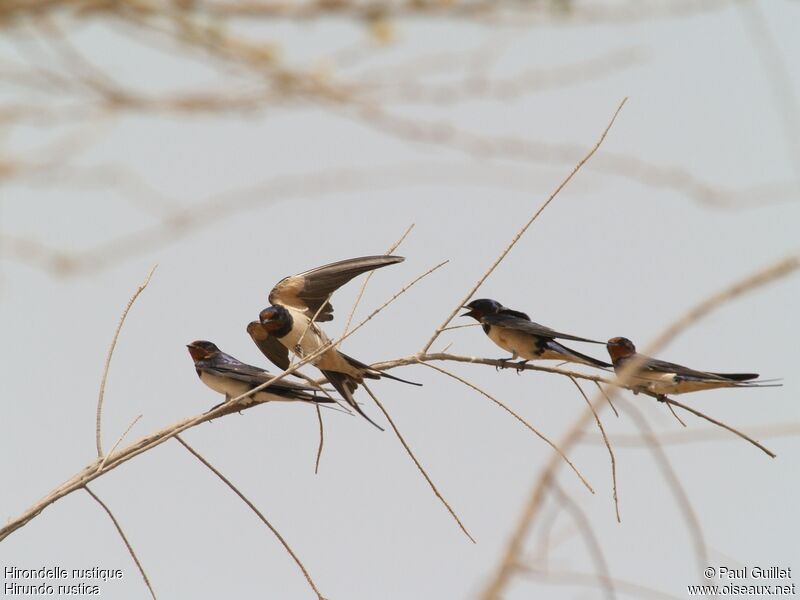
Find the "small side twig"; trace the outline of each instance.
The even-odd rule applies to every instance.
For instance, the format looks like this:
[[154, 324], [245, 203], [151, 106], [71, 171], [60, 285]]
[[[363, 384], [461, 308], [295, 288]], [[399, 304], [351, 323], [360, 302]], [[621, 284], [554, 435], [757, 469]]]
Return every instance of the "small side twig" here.
[[776, 454], [749, 436], [733, 427], [726, 424], [680, 402], [673, 400], [670, 398], [665, 398], [664, 402], [671, 405], [676, 406], [727, 430], [752, 444], [761, 450], [766, 454], [772, 458], [776, 458]]
[[317, 451], [316, 455], [315, 466], [315, 474], [318, 474], [318, 471], [322, 453], [324, 444], [324, 429], [321, 411], [319, 404], [315, 406], [318, 420], [319, 428], [319, 442]]
[[110, 457], [116, 449], [135, 425], [142, 417], [143, 415], [140, 414], [135, 418], [121, 435], [106, 455], [101, 464], [100, 465], [99, 470], [103, 471], [102, 470]]
[[384, 415], [404, 448], [437, 497], [442, 503], [457, 523], [464, 534], [474, 543], [476, 542], [453, 509], [445, 499], [431, 479], [408, 445], [383, 405], [373, 393], [366, 384], [361, 384]]
[[134, 303], [138, 297], [147, 286], [157, 266], [156, 264], [150, 271], [144, 281], [137, 289], [129, 300], [123, 311], [111, 342], [104, 366], [98, 398], [96, 413], [96, 442], [97, 458], [102, 459], [104, 455], [102, 448], [101, 435], [102, 410], [105, 390], [110, 364], [119, 335], [128, 313]]
[[619, 414], [610, 397], [605, 391], [602, 387], [599, 382], [595, 380], [594, 382], [600, 393], [604, 396], [613, 412], [617, 418], [619, 418]]
[[599, 416], [592, 403], [575, 378], [571, 377], [569, 378], [578, 389], [581, 395], [592, 412], [596, 423], [601, 433], [610, 456], [612, 477], [613, 495], [616, 517], [617, 521], [621, 522], [619, 510], [619, 505], [617, 488], [616, 467], [615, 456]]
[[519, 240], [553, 200], [583, 166], [593, 156], [605, 139], [627, 99], [625, 97], [618, 106], [611, 119], [599, 138], [591, 149], [574, 167], [571, 172], [567, 175], [527, 222], [516, 234], [486, 271], [478, 280], [437, 329], [423, 347], [419, 353], [426, 353], [438, 337], [456, 315], [463, 305], [468, 302], [477, 290], [492, 273], [512, 249]]
[[685, 422], [681, 419], [672, 407], [671, 403], [666, 403], [670, 411], [677, 421], [685, 428], [686, 426]]
[[[346, 334], [349, 328], [357, 308], [362, 298], [368, 284], [375, 271], [371, 270], [367, 275], [363, 282], [358, 294], [349, 313], [343, 329], [343, 334]], [[415, 226], [413, 222], [405, 231], [400, 238], [389, 247], [384, 253], [384, 255], [390, 255], [397, 249], [410, 233]]]
[[84, 486], [84, 490], [99, 504], [110, 518], [138, 569], [153, 599], [157, 600], [156, 595], [145, 571], [133, 548], [119, 523], [110, 509], [88, 486]]
[[301, 570], [305, 578], [317, 596], [319, 600], [325, 600], [304, 565], [299, 558], [294, 552], [283, 537], [258, 509], [242, 492], [190, 445], [182, 439], [180, 435], [173, 436], [182, 446], [228, 486], [259, 518], [270, 530], [276, 537]]
[[481, 394], [505, 410], [532, 432], [546, 443], [556, 452], [561, 456], [575, 473], [587, 489], [593, 494], [595, 493], [592, 487], [566, 455], [548, 438], [531, 425], [524, 419], [505, 404], [484, 390], [465, 379], [447, 370], [428, 363], [421, 363], [424, 365], [448, 376], [460, 382]]

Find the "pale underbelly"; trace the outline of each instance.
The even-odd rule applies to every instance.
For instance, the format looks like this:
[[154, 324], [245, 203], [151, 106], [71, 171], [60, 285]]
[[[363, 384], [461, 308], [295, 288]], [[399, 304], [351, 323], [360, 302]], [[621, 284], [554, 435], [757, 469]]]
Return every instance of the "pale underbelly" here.
[[[238, 397], [248, 392], [252, 387], [244, 382], [243, 382], [203, 372], [201, 375], [201, 381], [213, 390], [224, 395], [229, 399]], [[251, 397], [257, 402], [278, 401], [294, 401], [295, 399], [286, 397], [270, 392], [268, 387], [266, 390], [260, 391]]]
[[650, 392], [656, 394], [673, 395], [691, 392], [726, 387], [733, 387], [737, 384], [734, 382], [707, 380], [709, 381], [683, 380], [676, 381], [674, 375], [667, 373], [659, 375], [654, 374], [640, 375], [636, 376], [632, 383], [636, 387]]

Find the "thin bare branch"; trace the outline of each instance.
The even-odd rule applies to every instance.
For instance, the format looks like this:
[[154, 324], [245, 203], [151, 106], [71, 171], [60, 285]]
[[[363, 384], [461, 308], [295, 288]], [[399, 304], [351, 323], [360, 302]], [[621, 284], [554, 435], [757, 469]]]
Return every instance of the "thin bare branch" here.
[[109, 517], [124, 543], [129, 553], [137, 567], [153, 599], [157, 600], [156, 595], [145, 571], [133, 548], [118, 521], [110, 509], [88, 486], [84, 486], [84, 490], [99, 504]]
[[550, 203], [582, 167], [595, 153], [605, 139], [617, 116], [627, 100], [626, 97], [618, 106], [611, 119], [592, 149], [578, 162], [569, 174], [558, 186], [521, 229], [515, 235], [510, 242], [503, 250], [498, 257], [458, 304], [421, 349], [420, 353], [426, 353], [441, 333], [449, 324], [452, 319], [470, 299], [477, 290], [491, 274], [533, 223]]
[[[367, 276], [364, 280], [355, 301], [347, 318], [343, 330], [343, 334], [346, 334], [352, 321], [355, 312], [362, 298], [368, 284], [375, 271], [373, 270], [368, 272]], [[398, 240], [391, 245], [384, 253], [384, 255], [391, 255], [402, 243], [416, 225], [412, 222]]]
[[595, 493], [593, 488], [569, 459], [553, 442], [505, 404], [484, 390], [467, 380], [447, 370], [428, 363], [422, 363], [423, 365], [442, 373], [462, 383], [486, 397], [506, 411], [547, 444], [564, 459], [587, 489], [593, 494]]
[[140, 414], [135, 418], [121, 435], [106, 455], [100, 465], [99, 469], [102, 470], [105, 466], [109, 458], [120, 444], [135, 425], [142, 417], [143, 415]]
[[101, 434], [102, 411], [106, 384], [111, 361], [113, 354], [119, 335], [128, 313], [137, 298], [148, 285], [157, 265], [150, 270], [144, 281], [136, 290], [128, 302], [123, 311], [113, 337], [106, 359], [102, 376], [98, 398], [96, 414], [96, 448], [98, 458], [102, 458], [104, 454], [102, 449]]
[[228, 479], [191, 446], [178, 435], [174, 435], [175, 439], [191, 454], [196, 458], [230, 488], [259, 518], [270, 530], [283, 546], [287, 552], [298, 566], [319, 600], [325, 600], [300, 559], [291, 548], [283, 537], [250, 500]]
[[752, 444], [761, 450], [773, 459], [777, 455], [760, 443], [739, 430], [684, 404], [669, 398], [665, 398], [663, 402], [676, 406], [727, 430]]
[[[569, 378], [578, 389], [581, 395], [592, 412], [596, 423], [600, 431], [603, 438], [610, 457], [612, 478], [613, 496], [614, 503], [617, 522], [621, 522], [619, 510], [619, 505], [617, 488], [616, 467], [615, 455], [607, 436], [604, 428], [597, 412], [594, 408], [591, 401], [574, 377]], [[605, 398], [605, 393], [601, 395]]]
[[366, 384], [361, 384], [384, 415], [407, 453], [410, 457], [433, 491], [457, 523], [464, 534], [475, 544], [475, 540], [465, 527], [453, 509], [439, 491], [434, 483], [420, 463], [399, 431], [394, 422], [383, 405]]
[[[373, 363], [372, 367], [379, 370], [387, 370], [401, 366], [425, 363], [433, 361], [455, 362], [498, 367], [508, 367], [507, 361], [497, 359], [449, 354], [445, 352], [412, 355], [391, 360]], [[575, 377], [575, 378], [589, 381], [605, 383], [609, 385], [619, 385], [612, 378], [552, 367], [545, 366], [540, 364], [527, 363], [523, 365], [515, 365], [515, 369], [522, 371], [537, 371]]]
[[315, 462], [315, 474], [318, 474], [319, 466], [322, 454], [324, 443], [324, 428], [323, 423], [322, 416], [319, 404], [315, 406], [318, 420], [319, 428], [319, 442]]
[[[706, 443], [712, 441], [731, 441], [735, 440], [724, 431], [715, 427], [702, 430], [695, 430], [660, 432], [656, 434], [660, 445], [665, 446], [699, 443]], [[761, 438], [795, 437], [800, 436], [800, 422], [791, 422], [765, 425], [752, 428], [751, 433], [754, 437]], [[623, 447], [637, 449], [646, 448], [647, 442], [639, 435], [613, 435], [614, 443], [617, 448]], [[603, 444], [602, 437], [591, 432], [584, 432], [580, 443], [591, 444]]]
[[606, 394], [604, 390], [598, 381], [594, 381], [597, 388], [607, 401], [610, 407], [618, 419], [619, 414], [610, 397]]
[[681, 419], [672, 407], [672, 405], [668, 403], [666, 403], [671, 413], [674, 417], [680, 424], [681, 426], [685, 428], [686, 426], [685, 422]]

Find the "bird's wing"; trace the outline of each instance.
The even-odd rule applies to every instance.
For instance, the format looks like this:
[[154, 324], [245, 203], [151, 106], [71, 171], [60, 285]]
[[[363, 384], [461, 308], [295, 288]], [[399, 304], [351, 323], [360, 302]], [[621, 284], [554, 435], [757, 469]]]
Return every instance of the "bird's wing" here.
[[598, 341], [562, 333], [534, 322], [519, 317], [512, 314], [502, 312], [494, 315], [487, 315], [482, 318], [481, 322], [491, 325], [520, 331], [536, 336], [548, 338], [555, 338], [594, 343], [605, 343]]
[[290, 361], [288, 348], [281, 343], [275, 336], [270, 335], [268, 331], [257, 321], [253, 321], [247, 325], [247, 331], [261, 352], [274, 364], [283, 371], [290, 367]]
[[[255, 387], [272, 379], [275, 375], [261, 368], [241, 362], [227, 354], [221, 353], [219, 357], [212, 361], [199, 361], [197, 367], [213, 374], [231, 378], [247, 383]], [[296, 392], [314, 392], [315, 388], [283, 379], [269, 386], [276, 391], [282, 390]]]
[[329, 321], [333, 319], [333, 308], [328, 299], [333, 292], [355, 277], [365, 272], [400, 262], [405, 259], [399, 256], [367, 256], [339, 261], [284, 278], [272, 289], [269, 296], [270, 303], [290, 306], [305, 311], [310, 319], [319, 311], [315, 321]]
[[647, 357], [640, 370], [655, 372], [668, 373], [673, 373], [681, 379], [690, 380], [733, 380], [733, 378], [713, 373], [700, 371], [677, 364], [649, 357]]
[[502, 308], [499, 312], [499, 314], [506, 315], [519, 318], [524, 320], [531, 321], [530, 317], [526, 313], [506, 308]]

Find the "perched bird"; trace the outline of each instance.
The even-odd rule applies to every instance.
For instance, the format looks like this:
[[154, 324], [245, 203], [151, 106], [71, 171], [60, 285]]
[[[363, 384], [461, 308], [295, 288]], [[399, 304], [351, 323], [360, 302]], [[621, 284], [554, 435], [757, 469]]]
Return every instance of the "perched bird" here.
[[512, 357], [502, 361], [515, 360], [519, 357], [525, 359], [517, 363], [518, 370], [530, 360], [557, 360], [585, 364], [601, 368], [612, 367], [607, 363], [593, 358], [571, 349], [556, 341], [556, 338], [600, 344], [603, 342], [561, 333], [531, 321], [527, 314], [507, 308], [495, 300], [489, 299], [477, 299], [462, 307], [469, 310], [460, 316], [470, 316], [478, 321], [489, 338], [499, 347], [512, 353]]
[[716, 373], [699, 371], [680, 365], [659, 360], [636, 353], [636, 348], [629, 339], [622, 337], [614, 337], [607, 341], [607, 348], [617, 375], [632, 361], [636, 360], [638, 364], [635, 373], [631, 374], [630, 385], [635, 393], [643, 392], [662, 400], [669, 394], [677, 394], [724, 387], [772, 387], [781, 385], [751, 381], [760, 376], [756, 373]]
[[[339, 261], [284, 278], [269, 293], [270, 306], [259, 313], [259, 322], [251, 322], [247, 329], [255, 343], [268, 359], [283, 370], [290, 366], [289, 350], [300, 358], [311, 355], [330, 343], [330, 339], [315, 323], [333, 320], [333, 308], [329, 301], [333, 292], [355, 277], [365, 272], [401, 262], [405, 258], [397, 256], [369, 256]], [[376, 427], [381, 428], [364, 414], [353, 397], [353, 392], [364, 379], [378, 379], [384, 377], [414, 385], [419, 385], [376, 370], [332, 347], [311, 361], [355, 410]]]
[[[254, 366], [246, 364], [223, 352], [213, 342], [198, 340], [186, 345], [194, 362], [196, 371], [201, 381], [213, 390], [225, 395], [226, 401], [242, 395], [273, 378], [273, 374]], [[300, 383], [294, 383], [283, 379], [252, 395], [252, 401], [257, 403], [269, 401], [301, 401], [323, 403], [330, 403], [335, 401], [317, 393], [317, 389]]]

